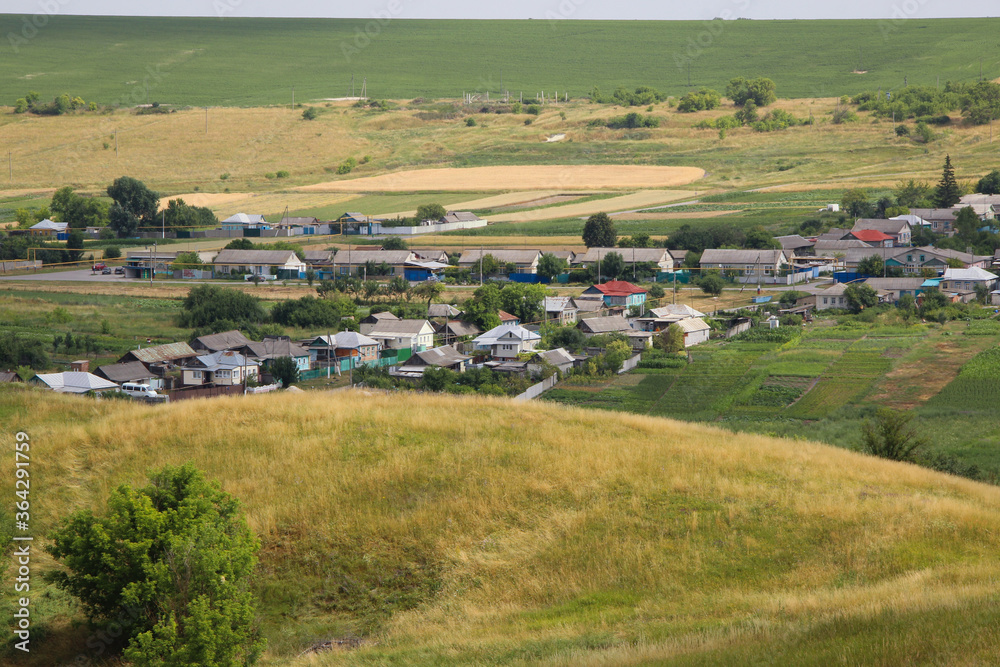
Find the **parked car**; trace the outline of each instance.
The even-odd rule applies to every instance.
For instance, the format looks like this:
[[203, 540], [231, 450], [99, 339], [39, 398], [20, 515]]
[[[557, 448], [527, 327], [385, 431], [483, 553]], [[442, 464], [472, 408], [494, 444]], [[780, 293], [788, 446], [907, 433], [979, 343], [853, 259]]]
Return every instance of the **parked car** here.
[[114, 270], [114, 274], [119, 275], [125, 275], [125, 271], [124, 267], [116, 267]]
[[101, 271], [102, 275], [110, 275], [112, 274], [112, 270], [108, 267], [104, 267]]
[[102, 262], [97, 262], [99, 263], [95, 263], [92, 267], [92, 271], [96, 272], [98, 271], [102, 271], [106, 268], [106, 264]]
[[156, 391], [152, 390], [149, 384], [132, 383], [126, 382], [121, 385], [121, 390], [130, 396], [135, 397], [155, 397], [158, 395]]

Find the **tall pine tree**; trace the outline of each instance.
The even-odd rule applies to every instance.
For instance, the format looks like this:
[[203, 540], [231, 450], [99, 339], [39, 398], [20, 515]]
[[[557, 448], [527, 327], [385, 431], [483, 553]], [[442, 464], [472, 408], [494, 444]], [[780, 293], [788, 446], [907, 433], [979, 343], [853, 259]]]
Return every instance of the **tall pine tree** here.
[[937, 208], [950, 208], [961, 200], [961, 195], [959, 187], [954, 175], [954, 169], [950, 161], [950, 155], [946, 155], [946, 159], [943, 170], [942, 178], [936, 188], [934, 196], [934, 203]]

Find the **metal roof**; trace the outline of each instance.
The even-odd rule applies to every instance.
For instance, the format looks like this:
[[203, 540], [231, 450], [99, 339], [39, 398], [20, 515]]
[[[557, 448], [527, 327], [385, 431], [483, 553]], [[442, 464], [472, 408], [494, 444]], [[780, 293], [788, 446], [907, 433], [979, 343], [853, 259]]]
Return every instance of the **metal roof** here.
[[111, 364], [102, 366], [97, 369], [96, 374], [108, 380], [118, 383], [127, 382], [144, 379], [148, 379], [154, 377], [153, 373], [147, 369], [145, 365], [139, 361], [132, 361], [121, 363]]
[[129, 351], [121, 358], [131, 357], [146, 364], [168, 361], [198, 356], [187, 342], [178, 342]]
[[289, 250], [247, 250], [223, 249], [214, 260], [214, 264], [229, 265], [283, 265], [291, 261], [299, 262], [294, 252]]
[[63, 372], [48, 374], [36, 374], [32, 380], [42, 384], [59, 393], [85, 393], [89, 391], [98, 391], [118, 389], [117, 384], [88, 372]]
[[196, 337], [192, 343], [192, 349], [197, 346], [212, 351], [216, 351], [239, 348], [251, 342], [241, 331], [233, 330], [224, 332]]
[[576, 256], [574, 263], [596, 263], [600, 258], [602, 262], [609, 253], [617, 253], [628, 263], [666, 263], [672, 266], [674, 261], [672, 255], [664, 248], [612, 248], [592, 247], [584, 254]]
[[755, 249], [706, 249], [703, 254], [700, 263], [703, 266], [707, 264], [744, 264], [748, 265], [757, 264], [774, 265], [784, 257], [783, 251], [774, 249], [761, 250]]
[[479, 262], [481, 256], [490, 255], [502, 264], [511, 263], [526, 265], [534, 264], [538, 260], [542, 254], [540, 250], [506, 249], [485, 248], [481, 249], [471, 249], [463, 251], [459, 261], [459, 265], [464, 265], [473, 264]]
[[594, 333], [627, 332], [632, 329], [627, 320], [618, 314], [613, 316], [589, 318], [580, 321], [579, 328], [588, 330]]

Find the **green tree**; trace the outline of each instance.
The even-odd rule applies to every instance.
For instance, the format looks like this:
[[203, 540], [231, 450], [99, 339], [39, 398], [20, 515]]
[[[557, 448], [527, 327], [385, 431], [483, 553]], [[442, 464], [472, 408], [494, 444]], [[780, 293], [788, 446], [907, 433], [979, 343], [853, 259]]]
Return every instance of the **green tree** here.
[[655, 299], [662, 299], [665, 295], [665, 291], [662, 286], [657, 283], [653, 283], [648, 290], [648, 294], [650, 298]]
[[179, 467], [168, 466], [150, 474], [150, 484], [140, 490], [123, 484], [109, 496], [103, 516], [86, 509], [75, 512], [58, 525], [48, 551], [66, 567], [50, 575], [57, 586], [78, 599], [92, 625], [116, 622], [125, 609], [133, 623], [123, 625], [124, 660], [134, 664], [174, 666], [201, 665], [233, 666], [254, 663], [265, 647], [255, 627], [255, 601], [251, 592], [251, 578], [257, 562], [259, 543], [243, 517], [239, 502], [205, 479], [190, 463]]
[[583, 242], [588, 248], [593, 247], [615, 247], [617, 238], [617, 233], [613, 222], [606, 213], [598, 213], [589, 217], [585, 224], [582, 236]]
[[990, 298], [990, 290], [984, 283], [977, 283], [975, 286], [976, 301], [981, 305], [988, 305]]
[[870, 255], [861, 259], [858, 263], [857, 272], [863, 275], [870, 276], [875, 276], [882, 277], [885, 271], [885, 263], [883, 258], [879, 255]]
[[972, 207], [968, 206], [960, 210], [955, 219], [954, 226], [959, 236], [964, 240], [968, 241], [973, 239], [982, 225], [982, 222]]
[[714, 273], [708, 273], [700, 278], [698, 281], [699, 286], [703, 292], [712, 296], [718, 296], [722, 293], [725, 284], [722, 278], [718, 275]]
[[726, 96], [738, 106], [743, 106], [751, 100], [756, 106], [762, 107], [773, 103], [776, 99], [776, 84], [770, 79], [762, 77], [750, 80], [742, 77], [730, 79], [726, 89]]
[[537, 274], [542, 277], [551, 280], [565, 271], [568, 267], [568, 263], [566, 259], [558, 257], [551, 253], [545, 253], [539, 260], [537, 268]]
[[298, 367], [294, 359], [289, 356], [275, 358], [270, 365], [269, 370], [274, 379], [281, 382], [283, 388], [287, 388], [298, 382], [299, 378]]
[[163, 227], [170, 229], [190, 229], [198, 227], [215, 227], [219, 221], [215, 214], [208, 208], [187, 205], [181, 197], [169, 200], [167, 207], [163, 212], [161, 223]]
[[267, 319], [267, 313], [258, 298], [239, 290], [224, 288], [213, 285], [201, 285], [190, 289], [182, 304], [182, 309], [179, 319], [180, 326], [193, 328], [210, 327], [215, 321], [227, 321], [241, 327], [263, 324]]
[[1000, 170], [993, 170], [978, 181], [976, 188], [977, 193], [992, 195], [1000, 194]]
[[868, 197], [867, 192], [862, 189], [852, 189], [846, 191], [842, 197], [841, 204], [841, 209], [850, 216], [856, 218], [862, 218], [871, 217], [874, 213], [874, 208]]
[[614, 280], [621, 278], [626, 273], [626, 263], [621, 253], [615, 252], [609, 252], [604, 255], [600, 267], [602, 275]]
[[746, 238], [744, 243], [744, 247], [750, 249], [781, 249], [781, 244], [768, 232], [761, 226], [756, 226], [746, 233]]
[[74, 230], [69, 234], [66, 247], [69, 251], [69, 262], [78, 262], [83, 255], [84, 241], [83, 233], [78, 230]]
[[229, 242], [223, 249], [247, 250], [251, 250], [256, 248], [255, 244], [250, 240], [246, 238], [237, 238]]
[[151, 190], [140, 181], [130, 177], [124, 176], [115, 180], [112, 185], [107, 188], [107, 194], [115, 202], [111, 207], [109, 224], [120, 239], [132, 236], [140, 225], [150, 225], [157, 214], [159, 197], [157, 193]]
[[117, 246], [109, 246], [104, 249], [103, 254], [103, 259], [117, 259], [121, 257], [121, 249]]
[[872, 308], [878, 305], [878, 294], [873, 288], [865, 284], [850, 284], [845, 288], [844, 295], [850, 308], [855, 312], [859, 312], [866, 308]]
[[187, 269], [197, 269], [204, 265], [200, 255], [196, 252], [179, 252], [174, 260], [171, 264], [171, 270], [175, 271]]
[[500, 325], [498, 313], [502, 306], [500, 288], [495, 284], [490, 283], [479, 287], [471, 298], [465, 302], [463, 309], [466, 320], [474, 324], [485, 331]]
[[439, 281], [425, 281], [416, 285], [412, 288], [413, 294], [421, 299], [427, 299], [427, 304], [428, 312], [434, 299], [438, 298], [444, 291], [444, 287]]
[[929, 288], [923, 291], [920, 306], [920, 313], [921, 317], [926, 317], [935, 311], [945, 308], [948, 304], [949, 300], [947, 296], [937, 288]]
[[442, 205], [434, 203], [435, 204], [426, 204], [418, 206], [415, 217], [417, 221], [430, 220], [439, 220], [447, 214], [446, 210]]
[[319, 111], [314, 107], [308, 107], [302, 111], [302, 118], [305, 120], [314, 120], [319, 116]]
[[895, 192], [897, 203], [901, 206], [909, 208], [920, 207], [922, 203], [927, 203], [931, 194], [931, 188], [927, 183], [919, 182], [911, 179], [907, 182], [901, 182], [896, 185]]
[[703, 87], [698, 92], [690, 91], [681, 97], [677, 106], [678, 111], [683, 112], [693, 112], [703, 110], [709, 110], [717, 108], [720, 104], [721, 98], [720, 94], [715, 90]]
[[422, 387], [430, 391], [439, 392], [444, 391], [455, 382], [455, 373], [447, 368], [428, 366], [424, 372], [421, 383]]
[[407, 242], [402, 237], [396, 236], [392, 236], [385, 239], [382, 243], [383, 250], [407, 250], [408, 246]]
[[950, 155], [946, 155], [946, 159], [944, 165], [941, 178], [934, 192], [933, 199], [934, 205], [938, 208], [950, 208], [961, 200], [961, 191], [954, 174], [954, 169], [950, 160]]
[[926, 444], [911, 424], [912, 414], [885, 408], [879, 408], [873, 417], [864, 421], [861, 426], [862, 450], [868, 454], [896, 461], [915, 461], [918, 453]]
[[678, 325], [675, 323], [670, 325], [665, 329], [660, 332], [655, 341], [657, 348], [669, 353], [676, 353], [684, 350], [684, 333]]

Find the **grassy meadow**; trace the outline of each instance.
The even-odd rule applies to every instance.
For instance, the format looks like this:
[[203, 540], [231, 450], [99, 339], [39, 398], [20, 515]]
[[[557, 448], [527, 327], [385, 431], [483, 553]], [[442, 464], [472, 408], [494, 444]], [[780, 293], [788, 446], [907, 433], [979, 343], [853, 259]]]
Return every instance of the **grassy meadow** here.
[[[500, 400], [358, 392], [237, 397], [199, 401], [197, 414], [184, 404], [150, 407], [7, 388], [0, 390], [0, 415], [9, 428], [28, 430], [32, 445], [32, 527], [40, 538], [69, 510], [100, 507], [119, 483], [142, 483], [149, 468], [191, 460], [241, 500], [262, 544], [260, 573], [261, 623], [270, 644], [264, 665], [409, 664], [757, 664], [774, 660], [804, 664], [992, 664], [998, 659], [996, 591], [1000, 489], [823, 445], [746, 434], [736, 438], [714, 428], [651, 417]], [[33, 637], [44, 638], [21, 665], [64, 664], [87, 654], [88, 631], [68, 597], [33, 578]], [[316, 642], [360, 638], [358, 648], [317, 655], [299, 655]], [[42, 557], [33, 563], [35, 577], [55, 564]], [[0, 488], [10, 496], [10, 478]]]
[[[370, 98], [460, 98], [463, 91], [497, 94], [502, 88], [532, 99], [540, 92], [583, 96], [596, 85], [608, 92], [617, 86], [651, 85], [675, 96], [703, 85], [721, 90], [733, 76], [769, 76], [787, 97], [825, 97], [856, 93], [861, 88], [898, 89], [906, 77], [911, 84], [930, 85], [949, 80], [976, 80], [982, 71], [989, 79], [1000, 75], [1000, 56], [991, 50], [998, 19], [929, 20], [921, 18], [919, 8], [911, 20], [775, 21], [559, 21], [559, 7], [539, 8], [535, 20], [505, 21], [406, 20], [407, 9], [375, 20], [240, 18], [238, 5], [217, 4], [217, 18], [146, 18], [51, 16], [38, 31], [23, 30], [25, 16], [0, 15], [0, 30], [6, 37], [0, 67], [0, 78], [10, 101], [33, 89], [47, 99], [66, 92], [102, 103], [128, 106], [148, 102], [201, 106], [251, 106], [291, 104], [293, 87], [296, 101], [350, 96], [352, 74], [358, 95], [365, 77]], [[721, 15], [737, 19], [734, 4]]]

